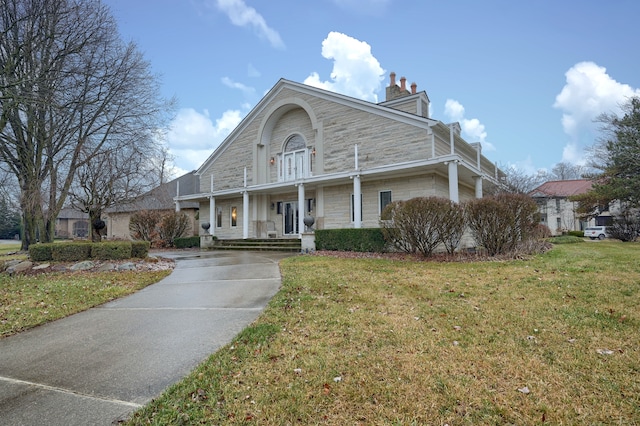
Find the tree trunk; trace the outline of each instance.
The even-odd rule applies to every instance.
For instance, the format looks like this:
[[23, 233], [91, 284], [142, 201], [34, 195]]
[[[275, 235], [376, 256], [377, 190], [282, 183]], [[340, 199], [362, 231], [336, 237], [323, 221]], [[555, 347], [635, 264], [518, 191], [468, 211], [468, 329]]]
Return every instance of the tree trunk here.
[[91, 242], [101, 242], [102, 238], [102, 233], [103, 227], [98, 229], [97, 230], [96, 224], [101, 221], [101, 209], [91, 209], [89, 212], [89, 216], [91, 231]]

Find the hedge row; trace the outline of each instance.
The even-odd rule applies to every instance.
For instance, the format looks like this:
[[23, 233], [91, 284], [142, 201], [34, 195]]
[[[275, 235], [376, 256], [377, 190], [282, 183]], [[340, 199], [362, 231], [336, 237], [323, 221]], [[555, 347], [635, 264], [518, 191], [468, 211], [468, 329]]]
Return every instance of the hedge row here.
[[125, 241], [118, 241], [114, 242], [102, 242], [98, 243], [80, 242], [34, 244], [29, 247], [29, 255], [31, 260], [40, 262], [45, 261], [52, 261], [69, 262], [80, 261], [89, 259], [106, 260], [119, 260], [132, 258], [146, 258], [149, 251], [150, 243], [145, 241], [137, 241], [133, 242]]
[[187, 248], [200, 247], [200, 237], [198, 236], [194, 236], [190, 237], [179, 237], [174, 239], [173, 242], [175, 247], [178, 248]]
[[332, 250], [343, 251], [366, 252], [381, 252], [385, 251], [386, 243], [381, 229], [377, 228], [348, 228], [344, 229], [315, 230], [315, 244], [317, 250]]

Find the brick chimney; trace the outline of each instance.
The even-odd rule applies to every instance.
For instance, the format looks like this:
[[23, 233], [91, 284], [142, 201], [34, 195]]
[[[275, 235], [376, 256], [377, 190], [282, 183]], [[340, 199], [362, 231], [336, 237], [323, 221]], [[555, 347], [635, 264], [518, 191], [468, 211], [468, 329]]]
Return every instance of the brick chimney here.
[[411, 85], [411, 94], [416, 94], [417, 86], [417, 85], [414, 81]]
[[[411, 94], [406, 87], [406, 79], [403, 75], [400, 80], [401, 85], [399, 88], [396, 83], [396, 73], [391, 71], [390, 76], [390, 83], [386, 90], [386, 101], [388, 101], [402, 97], [407, 96]], [[413, 85], [411, 90], [414, 90]], [[415, 91], [412, 92], [415, 94]]]

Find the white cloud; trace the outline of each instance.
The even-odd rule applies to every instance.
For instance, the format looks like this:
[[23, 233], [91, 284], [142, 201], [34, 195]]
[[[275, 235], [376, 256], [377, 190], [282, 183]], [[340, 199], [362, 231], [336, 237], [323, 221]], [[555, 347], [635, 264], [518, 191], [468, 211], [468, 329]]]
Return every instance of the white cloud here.
[[227, 77], [223, 77], [222, 79], [222, 83], [231, 88], [240, 90], [244, 95], [249, 97], [255, 94], [255, 90], [253, 87], [247, 86], [241, 83], [236, 82]]
[[247, 73], [249, 77], [254, 77], [252, 78], [258, 77], [262, 76], [261, 75], [260, 71], [256, 68], [255, 68], [253, 64], [249, 63], [248, 66]]
[[583, 162], [584, 155], [581, 151], [581, 140], [586, 139], [589, 144], [593, 143], [599, 124], [594, 121], [601, 113], [621, 113], [620, 107], [629, 97], [640, 96], [640, 89], [635, 89], [628, 85], [618, 82], [606, 73], [606, 68], [591, 62], [581, 62], [576, 64], [565, 73], [566, 83], [556, 98], [553, 106], [563, 112], [562, 123], [565, 133], [570, 137], [570, 141], [565, 147], [563, 153], [563, 161], [575, 163]]
[[485, 127], [477, 118], [467, 119], [465, 117], [465, 110], [462, 104], [455, 100], [447, 99], [444, 114], [453, 122], [459, 122], [461, 126], [464, 138], [470, 142], [481, 142], [483, 150], [495, 151], [495, 146], [486, 140], [487, 134]]
[[231, 131], [239, 124], [243, 117], [243, 113], [239, 110], [227, 110], [214, 123], [206, 110], [202, 113], [190, 108], [180, 110], [172, 123], [166, 137], [170, 153], [175, 159], [175, 168], [190, 171], [198, 168]]
[[377, 102], [377, 93], [380, 89], [385, 72], [376, 58], [372, 55], [370, 45], [364, 42], [338, 32], [330, 32], [327, 37], [322, 43], [322, 57], [333, 60], [333, 69], [330, 76], [331, 80], [327, 81], [321, 81], [320, 76], [315, 72], [305, 79], [305, 84], [344, 94], [372, 102]]
[[272, 47], [282, 49], [286, 48], [278, 32], [267, 25], [266, 20], [252, 7], [247, 6], [243, 0], [217, 0], [216, 3], [218, 8], [226, 14], [234, 25], [242, 27], [251, 27], [255, 30], [259, 37], [267, 39]]

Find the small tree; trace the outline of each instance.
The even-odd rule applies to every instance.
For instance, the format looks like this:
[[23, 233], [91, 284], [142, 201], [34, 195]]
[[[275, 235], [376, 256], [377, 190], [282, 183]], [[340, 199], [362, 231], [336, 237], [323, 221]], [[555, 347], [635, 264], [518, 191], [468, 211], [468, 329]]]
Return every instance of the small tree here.
[[[393, 243], [395, 247], [410, 253], [420, 252], [425, 257], [431, 256], [436, 247], [447, 238], [447, 250], [452, 247], [452, 252], [457, 246], [460, 240], [448, 232], [458, 232], [458, 227], [447, 217], [455, 208], [448, 199], [437, 197], [420, 197], [404, 201], [389, 203], [382, 214], [381, 226], [386, 240]], [[461, 226], [464, 227], [464, 219]]]
[[136, 240], [140, 240], [152, 242], [158, 237], [157, 227], [161, 219], [161, 216], [159, 212], [154, 210], [144, 210], [135, 213], [131, 216], [129, 226], [131, 236]]
[[189, 218], [186, 214], [179, 212], [174, 212], [165, 215], [161, 218], [158, 229], [159, 240], [166, 246], [173, 247], [175, 239], [183, 236], [190, 226], [190, 222]]
[[538, 211], [537, 204], [528, 196], [521, 194], [510, 194], [504, 193], [495, 196], [478, 199], [467, 202], [465, 206], [467, 221], [472, 234], [477, 244], [485, 248], [490, 256], [506, 253], [515, 250], [520, 243], [533, 238], [538, 220]]
[[444, 200], [449, 202], [443, 204], [444, 211], [442, 217], [442, 221], [440, 224], [441, 229], [440, 234], [442, 243], [449, 254], [453, 254], [459, 245], [466, 227], [466, 219], [463, 205], [448, 200]]

